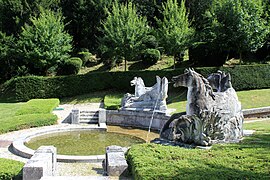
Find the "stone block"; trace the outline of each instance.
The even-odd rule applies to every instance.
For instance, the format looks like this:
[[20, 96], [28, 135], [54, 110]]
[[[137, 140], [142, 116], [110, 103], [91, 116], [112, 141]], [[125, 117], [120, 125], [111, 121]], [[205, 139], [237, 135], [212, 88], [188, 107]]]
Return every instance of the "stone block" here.
[[128, 165], [126, 160], [125, 159], [124, 150], [119, 146], [110, 146], [106, 148], [106, 153], [105, 166], [105, 170], [107, 174], [107, 175], [112, 176], [119, 176], [123, 174], [127, 171]]
[[56, 172], [56, 148], [52, 146], [42, 146], [36, 150], [34, 154], [28, 162], [24, 165], [23, 170], [23, 180], [35, 180], [39, 179], [44, 176], [54, 176]]
[[104, 109], [100, 109], [99, 112], [99, 124], [104, 123], [106, 123], [106, 110]]
[[79, 109], [72, 109], [71, 116], [71, 124], [79, 124]]

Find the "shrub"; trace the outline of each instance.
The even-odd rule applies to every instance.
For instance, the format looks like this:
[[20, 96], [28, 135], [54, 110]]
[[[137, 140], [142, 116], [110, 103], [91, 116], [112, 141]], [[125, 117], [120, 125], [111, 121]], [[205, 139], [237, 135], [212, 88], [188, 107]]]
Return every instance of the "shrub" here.
[[96, 57], [90, 53], [88, 49], [83, 48], [78, 54], [80, 59], [82, 60], [82, 66], [85, 66], [90, 63], [96, 63], [97, 61]]
[[151, 65], [155, 64], [160, 58], [160, 54], [159, 50], [155, 49], [145, 49], [147, 50], [143, 51], [142, 56], [143, 57], [141, 57], [144, 64]]
[[16, 179], [22, 179], [22, 173], [21, 171], [24, 165], [24, 163], [18, 161], [2, 158], [0, 158], [0, 178], [1, 180]]
[[[166, 70], [144, 71], [113, 72], [103, 72], [91, 73], [83, 75], [60, 76], [56, 77], [39, 77], [33, 76], [19, 77], [11, 80], [4, 84], [2, 90], [2, 96], [9, 94], [9, 96], [13, 96], [18, 101], [25, 101], [36, 98], [57, 98], [73, 96], [103, 90], [115, 90], [128, 92], [132, 92], [135, 88], [130, 86], [130, 82], [135, 76], [143, 78], [146, 86], [151, 86], [156, 83], [155, 76], [166, 77], [170, 80], [174, 76], [184, 73], [184, 68], [180, 68], [175, 70]], [[225, 72], [229, 72], [231, 74], [233, 87], [237, 90], [260, 89], [270, 87], [270, 65], [250, 65], [246, 66], [224, 67], [213, 67], [195, 68], [195, 70], [205, 76], [217, 71], [219, 69]], [[178, 88], [173, 88], [171, 83], [169, 85], [169, 91], [178, 91]]]
[[76, 57], [74, 57], [70, 58], [70, 59], [66, 61], [61, 64], [58, 70], [58, 75], [68, 75], [77, 74], [81, 68], [82, 66], [82, 60], [80, 58]]
[[152, 49], [156, 49], [158, 46], [158, 42], [155, 36], [151, 35], [149, 35], [142, 38], [142, 43], [144, 47], [144, 48], [149, 49], [149, 48]]
[[72, 48], [71, 41], [72, 43], [72, 38], [64, 29], [65, 27], [61, 13], [55, 13], [51, 11], [41, 9], [41, 12], [38, 18], [33, 16], [31, 19], [31, 25], [26, 24], [22, 31], [20, 38], [19, 43], [20, 56], [25, 60], [27, 65], [31, 67], [32, 73], [38, 75], [48, 75], [48, 69], [54, 66], [60, 62], [64, 62], [70, 57], [69, 53], [71, 52]]

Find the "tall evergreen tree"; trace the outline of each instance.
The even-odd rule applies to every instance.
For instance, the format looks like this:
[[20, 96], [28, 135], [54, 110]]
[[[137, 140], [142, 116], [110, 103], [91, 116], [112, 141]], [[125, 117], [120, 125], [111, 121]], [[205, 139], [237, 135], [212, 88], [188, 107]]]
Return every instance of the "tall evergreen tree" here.
[[67, 60], [70, 56], [69, 53], [71, 52], [72, 48], [71, 42], [72, 38], [69, 34], [64, 31], [64, 27], [65, 27], [61, 13], [55, 13], [49, 10], [42, 10], [39, 17], [31, 17], [31, 25], [27, 25], [27, 24], [23, 27], [19, 42], [20, 49], [20, 54], [23, 59], [32, 70], [32, 73], [39, 75], [45, 75], [48, 73], [48, 69], [58, 64], [59, 62]]
[[174, 67], [175, 65], [175, 61], [177, 54], [187, 49], [191, 43], [194, 32], [194, 30], [188, 26], [190, 26], [190, 25], [187, 12], [186, 13], [185, 1], [183, 0], [180, 5], [178, 4], [177, 0], [168, 0], [167, 2], [162, 5], [163, 9], [163, 20], [157, 20], [158, 25], [159, 27], [158, 31], [158, 35], [161, 47], [162, 45], [167, 53], [171, 55], [174, 55]]
[[107, 8], [108, 17], [102, 24], [102, 31], [105, 36], [100, 39], [101, 43], [101, 49], [105, 52], [109, 52], [112, 58], [115, 57], [124, 57], [125, 63], [125, 72], [127, 69], [127, 60], [130, 60], [140, 51], [142, 42], [142, 38], [149, 32], [149, 28], [147, 24], [147, 21], [145, 17], [141, 17], [136, 14], [136, 9], [132, 3], [124, 4], [120, 4], [116, 0], [113, 4], [111, 13]]

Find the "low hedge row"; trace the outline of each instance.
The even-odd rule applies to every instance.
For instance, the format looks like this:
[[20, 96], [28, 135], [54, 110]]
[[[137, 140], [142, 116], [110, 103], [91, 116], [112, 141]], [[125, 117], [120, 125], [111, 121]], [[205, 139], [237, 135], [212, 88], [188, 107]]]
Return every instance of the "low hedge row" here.
[[9, 180], [13, 179], [14, 180], [18, 179], [22, 179], [22, 171], [21, 171], [24, 165], [24, 163], [18, 161], [2, 158], [0, 158], [0, 180]]
[[[91, 73], [83, 75], [60, 76], [52, 77], [42, 77], [32, 76], [15, 78], [5, 83], [2, 89], [4, 94], [12, 94], [17, 101], [26, 101], [35, 98], [56, 98], [67, 97], [103, 90], [113, 89], [128, 92], [132, 92], [135, 88], [130, 86], [130, 81], [136, 76], [142, 77], [146, 85], [147, 86], [151, 86], [156, 82], [155, 76], [158, 75], [162, 77], [166, 76], [170, 80], [172, 76], [178, 75], [184, 73], [184, 68], [173, 70], [166, 70], [144, 71], [113, 72], [103, 72]], [[231, 73], [233, 86], [237, 90], [257, 89], [270, 87], [270, 65], [253, 65], [251, 66], [219, 67], [212, 67], [196, 68], [195, 70], [205, 76], [217, 71], [219, 69], [223, 71]], [[173, 91], [175, 90], [170, 83], [169, 91]]]

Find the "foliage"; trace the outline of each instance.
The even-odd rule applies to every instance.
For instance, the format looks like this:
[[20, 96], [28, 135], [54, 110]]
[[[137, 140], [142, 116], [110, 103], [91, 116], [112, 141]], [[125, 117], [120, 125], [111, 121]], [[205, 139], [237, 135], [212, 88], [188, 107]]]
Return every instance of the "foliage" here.
[[24, 163], [17, 161], [9, 159], [1, 158], [0, 159], [0, 178], [1, 180], [14, 179], [22, 179], [22, 171], [21, 171], [24, 165]]
[[[2, 97], [6, 94], [12, 95], [18, 101], [26, 101], [35, 98], [57, 98], [73, 96], [93, 92], [104, 90], [114, 90], [130, 92], [134, 89], [130, 86], [130, 82], [135, 76], [143, 78], [146, 86], [150, 86], [155, 84], [155, 76], [166, 77], [169, 79], [184, 72], [184, 68], [180, 68], [173, 70], [165, 70], [143, 71], [113, 72], [103, 72], [91, 73], [83, 75], [64, 76], [54, 77], [39, 77], [35, 76], [19, 77], [5, 83], [2, 87]], [[269, 65], [245, 65], [247, 66], [223, 67], [218, 68], [216, 67], [195, 68], [196, 71], [206, 77], [210, 74], [220, 69], [220, 70], [231, 74], [233, 87], [238, 91], [241, 90], [270, 88], [270, 70]], [[171, 83], [169, 85], [170, 91], [178, 91], [178, 88], [173, 88]]]
[[78, 54], [80, 59], [82, 60], [82, 66], [86, 66], [90, 63], [95, 63], [97, 61], [95, 56], [90, 53], [88, 49], [83, 48]]
[[76, 57], [73, 57], [68, 60], [67, 60], [60, 64], [58, 70], [57, 74], [60, 75], [67, 75], [78, 74], [78, 73], [82, 66], [82, 61], [81, 59]]
[[263, 12], [263, 8], [261, 0], [230, 0], [226, 0], [218, 5], [215, 11], [216, 19], [218, 23], [217, 32], [216, 37], [217, 35], [217, 42], [222, 42], [222, 49], [227, 49], [232, 50], [236, 49], [237, 52], [240, 53], [247, 51], [255, 51], [262, 46], [265, 41], [268, 30], [266, 26], [266, 21], [262, 17]]
[[101, 26], [101, 22], [107, 17], [105, 10], [106, 7], [110, 9], [113, 0], [62, 0], [61, 3], [63, 14], [66, 18], [65, 21], [67, 24], [66, 28], [73, 37], [74, 41], [75, 51], [81, 48], [86, 48], [90, 50], [90, 52], [97, 52], [98, 44], [98, 38], [102, 36], [102, 32], [98, 30]]
[[241, 143], [233, 144], [222, 144], [214, 145], [210, 150], [188, 149], [172, 146], [168, 146], [153, 144], [134, 145], [128, 152], [127, 157], [129, 164], [132, 168], [132, 172], [135, 179], [201, 179], [202, 177], [206, 179], [213, 179], [213, 177], [219, 177], [219, 179], [270, 179], [269, 168], [270, 168], [269, 159], [270, 158], [269, 151], [269, 142], [270, 138], [269, 134], [270, 130], [270, 121], [263, 122], [258, 122], [245, 125], [246, 127], [258, 130], [255, 135], [250, 137], [246, 137]]
[[[119, 4], [117, 0], [113, 4], [111, 13], [107, 8], [108, 18], [102, 23], [102, 27], [101, 31], [105, 34], [100, 40], [101, 44], [101, 50], [104, 52], [110, 52], [113, 56], [118, 57], [124, 57], [125, 61], [125, 72], [126, 70], [126, 66], [127, 60], [130, 60], [141, 51], [142, 39], [148, 33], [149, 29], [147, 23], [146, 18], [138, 16], [136, 13], [136, 9], [132, 3], [125, 4]], [[118, 59], [120, 58], [115, 58]]]
[[48, 69], [52, 67], [57, 65], [58, 63], [66, 61], [70, 57], [69, 53], [72, 48], [71, 44], [72, 38], [69, 34], [64, 31], [65, 24], [64, 26], [62, 15], [59, 13], [55, 13], [51, 11], [47, 10], [41, 10], [41, 14], [37, 17], [31, 17], [31, 21], [32, 25], [25, 25], [23, 29], [21, 34], [19, 43], [20, 47], [20, 54], [23, 59], [31, 68], [33, 74], [41, 75], [45, 75], [48, 73]]
[[148, 35], [142, 38], [142, 44], [145, 50], [146, 49], [150, 49], [148, 48], [154, 49], [158, 48], [158, 42], [155, 36], [151, 35]]
[[145, 50], [144, 50], [141, 56], [142, 61], [144, 64], [151, 65], [155, 64], [160, 58], [160, 54], [159, 50], [155, 49], [147, 49]]
[[32, 127], [36, 127], [55, 124], [57, 120], [57, 116], [51, 113], [54, 108], [58, 106], [60, 100], [56, 99], [51, 99], [45, 100], [41, 99], [37, 99], [35, 100], [31, 100], [26, 103], [0, 103], [0, 113], [4, 115], [0, 117], [1, 128], [0, 126], [0, 134], [8, 132]]
[[160, 45], [164, 48], [166, 53], [169, 54], [174, 55], [176, 58], [176, 54], [181, 52], [187, 49], [190, 45], [192, 41], [192, 37], [194, 32], [192, 28], [189, 27], [188, 15], [186, 11], [185, 4], [184, 0], [183, 1], [182, 0], [180, 5], [179, 6], [177, 0], [168, 0], [167, 3], [162, 4], [163, 10], [163, 20], [157, 20], [159, 28], [158, 31], [158, 36], [160, 41]]
[[13, 35], [16, 37], [18, 37], [21, 31], [21, 27], [26, 23], [31, 23], [30, 18], [31, 16], [35, 16], [39, 14], [40, 12], [40, 8], [45, 9], [51, 10], [55, 10], [60, 8], [59, 4], [60, 0], [1, 0], [0, 3], [0, 31], [2, 31], [9, 35]]
[[1, 72], [0, 83], [8, 79], [10, 79], [12, 73], [14, 73], [15, 69], [13, 55], [14, 57], [14, 51], [15, 49], [14, 44], [16, 44], [15, 40], [13, 36], [8, 36], [0, 31], [0, 70]]

